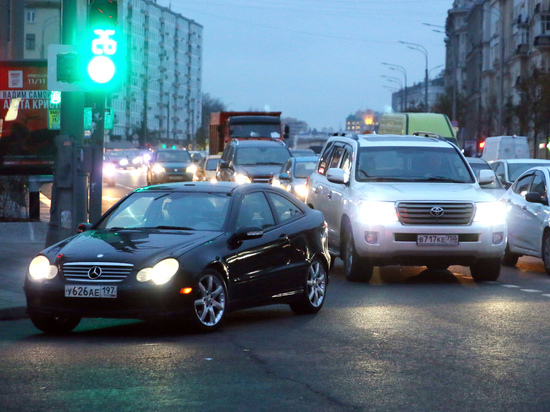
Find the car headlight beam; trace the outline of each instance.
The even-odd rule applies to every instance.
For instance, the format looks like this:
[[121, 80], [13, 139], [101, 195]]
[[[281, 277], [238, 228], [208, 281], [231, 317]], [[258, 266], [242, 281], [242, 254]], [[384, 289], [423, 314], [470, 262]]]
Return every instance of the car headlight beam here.
[[236, 183], [241, 184], [250, 183], [252, 182], [250, 178], [246, 175], [238, 173], [239, 174], [236, 174], [234, 179]]
[[144, 282], [151, 281], [157, 285], [162, 285], [168, 282], [177, 272], [179, 268], [179, 264], [177, 260], [172, 258], [168, 258], [161, 261], [151, 268], [145, 268], [139, 271], [137, 275], [137, 280], [140, 282]]
[[152, 169], [153, 172], [157, 174], [160, 174], [165, 173], [165, 168], [158, 164], [155, 164]]
[[39, 255], [32, 259], [29, 265], [29, 274], [33, 279], [37, 280], [54, 279], [58, 272], [57, 266], [51, 265], [47, 257], [43, 255]]
[[383, 224], [397, 222], [398, 220], [394, 202], [373, 201], [364, 201], [360, 203], [358, 213], [359, 211], [358, 220], [367, 224]]
[[492, 202], [480, 202], [476, 204], [476, 211], [474, 221], [490, 225], [502, 224], [506, 222], [506, 209], [505, 204], [499, 201], [494, 201]]

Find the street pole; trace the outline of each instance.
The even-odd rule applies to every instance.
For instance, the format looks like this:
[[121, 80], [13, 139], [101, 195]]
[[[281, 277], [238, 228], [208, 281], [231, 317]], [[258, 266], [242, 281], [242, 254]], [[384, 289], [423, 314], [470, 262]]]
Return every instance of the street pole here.
[[[392, 76], [381, 75], [381, 77], [382, 77], [391, 82], [393, 82], [399, 84], [401, 89], [403, 89], [403, 84], [400, 79]], [[403, 94], [402, 96], [401, 103], [402, 101], [401, 107], [402, 105], [401, 111], [403, 112], [404, 107], [403, 106]]]
[[392, 70], [397, 70], [402, 72], [404, 76], [404, 104], [402, 104], [402, 111], [406, 111], [407, 109], [408, 102], [407, 91], [407, 73], [406, 69], [402, 66], [388, 63], [382, 62], [382, 64], [387, 66]]
[[[69, 186], [65, 181], [60, 186], [59, 181], [54, 175], [50, 213], [50, 220], [46, 242], [46, 247], [76, 233], [76, 226], [87, 221], [87, 207], [86, 174], [82, 172], [73, 174], [74, 178]], [[75, 152], [70, 155], [69, 150], [60, 153], [62, 157], [57, 159], [61, 163], [65, 163], [71, 159], [77, 162], [77, 154], [82, 146], [84, 134], [84, 92], [62, 92], [61, 107], [60, 136], [72, 136], [71, 149]], [[78, 28], [77, 23], [86, 19], [86, 0], [63, 0], [61, 11], [61, 37], [63, 44], [74, 45], [80, 42], [81, 32]], [[75, 163], [73, 167], [79, 167]]]
[[105, 99], [105, 93], [97, 91], [92, 94], [92, 134], [91, 138], [92, 142], [92, 168], [90, 178], [90, 223], [97, 223], [102, 214], [102, 173], [103, 157], [104, 135]]
[[429, 73], [428, 66], [428, 52], [426, 48], [420, 44], [402, 41], [399, 41], [399, 43], [407, 45], [410, 49], [414, 50], [419, 51], [425, 55], [425, 112], [429, 112], [428, 99], [428, 75], [429, 77], [428, 71]]
[[504, 115], [504, 70], [505, 48], [505, 42], [504, 33], [505, 29], [504, 18], [504, 14], [502, 11], [504, 7], [504, 2], [501, 0], [500, 3], [499, 17], [501, 22], [501, 33], [500, 40], [501, 46], [500, 79], [500, 87], [499, 118], [498, 131], [499, 135], [503, 135], [504, 133], [503, 129], [504, 125], [503, 119]]

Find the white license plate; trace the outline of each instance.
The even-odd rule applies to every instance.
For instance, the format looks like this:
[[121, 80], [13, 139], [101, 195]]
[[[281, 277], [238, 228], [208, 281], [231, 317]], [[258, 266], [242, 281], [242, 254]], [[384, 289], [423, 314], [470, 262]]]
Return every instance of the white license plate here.
[[91, 286], [69, 285], [65, 285], [65, 297], [86, 298], [117, 298], [117, 286]]
[[417, 235], [417, 245], [422, 246], [426, 245], [427, 246], [441, 245], [444, 246], [455, 246], [459, 244], [458, 235]]

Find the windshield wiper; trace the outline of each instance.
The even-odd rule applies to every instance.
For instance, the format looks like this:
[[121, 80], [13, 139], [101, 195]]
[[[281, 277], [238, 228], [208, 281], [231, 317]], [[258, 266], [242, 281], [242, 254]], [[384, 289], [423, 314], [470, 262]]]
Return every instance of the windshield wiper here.
[[161, 229], [178, 230], [195, 230], [195, 229], [191, 227], [179, 226], [161, 225], [154, 227], [156, 229]]
[[440, 176], [433, 176], [435, 177], [430, 177], [422, 180], [433, 182], [445, 182], [462, 183], [466, 183], [462, 180], [458, 180], [446, 177]]
[[410, 178], [392, 177], [369, 177], [365, 180], [369, 181], [382, 182], [388, 181], [386, 182], [404, 182], [412, 180]]

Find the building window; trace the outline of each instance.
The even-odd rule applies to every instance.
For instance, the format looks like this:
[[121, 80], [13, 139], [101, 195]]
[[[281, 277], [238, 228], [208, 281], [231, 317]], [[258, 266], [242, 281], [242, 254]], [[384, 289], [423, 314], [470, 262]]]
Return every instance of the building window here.
[[26, 34], [26, 50], [35, 50], [35, 42], [36, 44], [35, 38], [35, 34]]
[[30, 23], [35, 23], [35, 18], [36, 14], [35, 10], [27, 10], [27, 22]]

